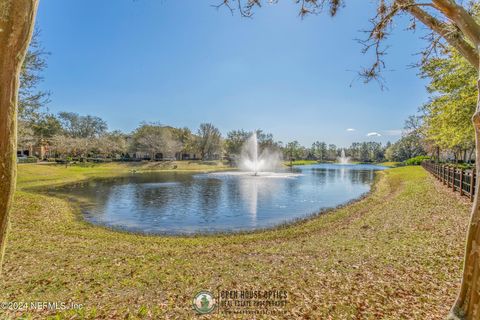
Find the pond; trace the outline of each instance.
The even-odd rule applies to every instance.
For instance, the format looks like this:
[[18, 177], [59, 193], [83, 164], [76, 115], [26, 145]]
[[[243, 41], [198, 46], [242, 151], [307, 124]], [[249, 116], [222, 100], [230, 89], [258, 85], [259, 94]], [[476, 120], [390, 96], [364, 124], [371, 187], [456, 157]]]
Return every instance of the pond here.
[[54, 195], [67, 197], [78, 204], [85, 219], [90, 222], [123, 230], [153, 234], [186, 234], [243, 231], [267, 228], [306, 217], [328, 208], [332, 208], [360, 197], [369, 191], [375, 176], [375, 171], [386, 168], [372, 165], [351, 165], [317, 164], [313, 165], [295, 167], [283, 173], [268, 174], [256, 176], [239, 172], [197, 174], [174, 172], [138, 173], [111, 179], [100, 179], [77, 183], [50, 190]]

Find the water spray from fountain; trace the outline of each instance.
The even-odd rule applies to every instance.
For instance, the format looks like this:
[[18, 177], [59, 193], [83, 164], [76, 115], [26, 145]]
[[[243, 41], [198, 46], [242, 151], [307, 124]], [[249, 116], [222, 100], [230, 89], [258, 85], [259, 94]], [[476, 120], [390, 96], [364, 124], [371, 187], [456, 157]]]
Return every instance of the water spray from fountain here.
[[346, 156], [345, 151], [345, 149], [342, 149], [341, 152], [341, 156], [338, 158], [337, 159], [340, 164], [348, 164], [350, 159], [350, 158]]
[[240, 171], [237, 171], [212, 173], [211, 175], [220, 176], [232, 176], [253, 177], [259, 181], [263, 179], [278, 178], [294, 178], [302, 175], [298, 173], [285, 172], [285, 171], [282, 165], [282, 157], [280, 152], [266, 148], [262, 150], [259, 145], [257, 133], [253, 132], [243, 145], [239, 159], [238, 164]]
[[252, 138], [252, 147], [253, 167], [253, 171], [255, 176], [258, 175], [258, 141], [256, 132], [255, 131], [252, 135], [251, 140]]
[[239, 165], [241, 170], [245, 171], [252, 172], [255, 176], [262, 172], [274, 170], [281, 167], [281, 157], [279, 153], [274, 151], [265, 149], [260, 152], [258, 140], [256, 131], [252, 133], [252, 134], [243, 146], [241, 154], [240, 159]]

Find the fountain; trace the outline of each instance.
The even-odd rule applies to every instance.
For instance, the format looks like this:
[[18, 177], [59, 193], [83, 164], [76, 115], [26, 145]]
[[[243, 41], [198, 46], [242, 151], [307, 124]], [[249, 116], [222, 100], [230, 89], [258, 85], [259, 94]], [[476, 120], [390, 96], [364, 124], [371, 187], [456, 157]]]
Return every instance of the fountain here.
[[258, 177], [255, 179], [264, 178], [292, 178], [300, 176], [301, 174], [289, 172], [286, 172], [282, 165], [282, 158], [280, 153], [274, 150], [270, 150], [266, 148], [262, 150], [260, 150], [256, 132], [253, 132], [243, 145], [238, 162], [239, 171], [222, 172], [212, 173], [212, 175], [221, 176], [245, 176]]
[[342, 149], [341, 152], [341, 156], [338, 158], [337, 159], [340, 164], [347, 164], [349, 163], [349, 159], [351, 158], [347, 157], [346, 158], [345, 149]]
[[259, 148], [257, 136], [256, 132], [254, 132], [245, 143], [242, 148], [240, 159], [239, 166], [242, 171], [251, 172], [255, 177], [261, 172], [265, 172], [268, 170], [274, 170], [281, 167], [281, 162], [279, 153], [267, 150], [263, 150], [260, 154], [259, 152]]

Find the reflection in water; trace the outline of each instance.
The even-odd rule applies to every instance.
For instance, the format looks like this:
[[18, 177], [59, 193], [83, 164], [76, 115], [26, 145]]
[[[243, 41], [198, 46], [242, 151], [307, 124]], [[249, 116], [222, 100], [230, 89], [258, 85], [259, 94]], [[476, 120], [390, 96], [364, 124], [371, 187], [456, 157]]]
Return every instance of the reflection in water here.
[[266, 180], [254, 179], [243, 179], [240, 182], [240, 191], [242, 196], [242, 200], [247, 204], [248, 208], [249, 214], [250, 212], [251, 220], [255, 226], [256, 224], [257, 217], [258, 197], [258, 193], [259, 189], [257, 184]]
[[257, 213], [259, 205], [259, 199], [264, 202], [269, 201], [270, 202], [272, 198], [274, 193], [278, 192], [279, 187], [283, 185], [274, 179], [263, 178], [259, 178], [254, 176], [246, 176], [239, 179], [238, 183], [241, 199], [245, 204], [247, 211], [250, 215], [252, 226], [256, 226], [257, 218]]
[[307, 216], [325, 208], [334, 207], [358, 197], [368, 191], [374, 178], [374, 171], [384, 168], [367, 165], [344, 165], [320, 164], [293, 168], [290, 173], [279, 173], [261, 176], [255, 176], [239, 173], [192, 174], [186, 173], [157, 173], [135, 174], [119, 178], [77, 183], [51, 191], [55, 194], [66, 196], [78, 202], [86, 219], [94, 223], [128, 230], [150, 233], [167, 233], [172, 234], [244, 230], [269, 227], [291, 220]]

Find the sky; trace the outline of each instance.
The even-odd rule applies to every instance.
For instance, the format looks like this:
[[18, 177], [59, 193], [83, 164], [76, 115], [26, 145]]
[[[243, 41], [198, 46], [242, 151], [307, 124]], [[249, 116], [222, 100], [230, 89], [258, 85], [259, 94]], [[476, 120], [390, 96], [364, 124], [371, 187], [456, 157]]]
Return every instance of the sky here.
[[357, 79], [357, 71], [371, 63], [373, 56], [361, 54], [362, 46], [355, 40], [366, 36], [362, 31], [369, 27], [368, 19], [375, 13], [374, 4], [369, 1], [347, 1], [346, 5], [334, 19], [325, 14], [300, 18], [293, 1], [284, 0], [274, 6], [266, 4], [251, 18], [244, 18], [225, 9], [211, 7], [220, 0], [85, 0], [79, 1], [41, 0], [36, 24], [41, 31], [40, 42], [50, 54], [42, 88], [51, 92], [50, 112], [68, 111], [98, 116], [107, 121], [110, 130], [132, 131], [143, 121], [188, 128], [195, 131], [202, 122], [212, 122], [225, 134], [231, 129], [262, 130], [273, 134], [275, 139], [285, 142], [296, 140], [307, 146], [318, 140], [344, 147], [355, 141], [394, 141], [398, 139], [405, 119], [427, 101], [426, 80], [419, 79], [417, 69], [408, 67], [418, 60], [417, 53], [426, 45], [420, 38], [421, 32], [413, 33], [405, 30], [408, 21], [405, 16], [398, 19], [388, 44], [387, 69], [384, 75], [388, 89], [382, 91], [377, 83], [365, 84]]

